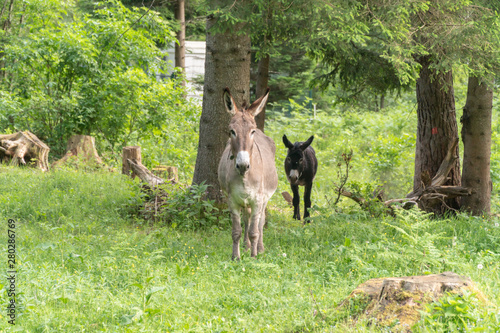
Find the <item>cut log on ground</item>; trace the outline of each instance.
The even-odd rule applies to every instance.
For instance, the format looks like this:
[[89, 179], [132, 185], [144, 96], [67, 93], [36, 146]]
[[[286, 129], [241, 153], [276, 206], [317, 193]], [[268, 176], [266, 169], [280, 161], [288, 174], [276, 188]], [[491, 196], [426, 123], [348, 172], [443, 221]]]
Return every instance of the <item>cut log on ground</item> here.
[[68, 140], [67, 147], [67, 152], [60, 160], [56, 161], [52, 164], [52, 167], [57, 167], [62, 165], [66, 163], [71, 157], [75, 157], [81, 162], [85, 164], [93, 164], [100, 165], [103, 163], [96, 150], [95, 145], [95, 141], [94, 137], [85, 135], [74, 135]]
[[123, 147], [122, 164], [122, 173], [133, 178], [137, 177], [147, 184], [152, 188], [164, 183], [166, 181], [162, 178], [157, 176], [142, 164], [141, 150], [142, 149], [138, 146]]
[[136, 161], [137, 160], [128, 159], [127, 161], [130, 167], [133, 171], [134, 176], [135, 175], [144, 182], [148, 184], [151, 187], [155, 187], [158, 185], [162, 184], [166, 181], [165, 180], [155, 175], [149, 170], [141, 163]]
[[445, 292], [462, 293], [466, 290], [474, 292], [480, 301], [487, 302], [482, 293], [477, 290], [470, 278], [458, 275], [452, 272], [439, 274], [393, 278], [378, 278], [369, 280], [359, 286], [338, 306], [338, 310], [349, 310], [349, 306], [354, 303], [363, 308], [360, 315], [377, 325], [384, 327], [391, 327], [392, 332], [411, 332], [411, 328], [420, 318], [420, 311], [424, 305], [432, 302], [443, 296]]
[[11, 164], [16, 165], [20, 163], [26, 165], [32, 164], [43, 171], [49, 171], [48, 156], [50, 148], [32, 133], [27, 131], [9, 134], [0, 135], [0, 160], [9, 160]]
[[178, 181], [178, 168], [173, 166], [168, 166], [160, 165], [152, 169], [153, 174], [154, 174], [160, 177], [165, 177], [166, 181], [168, 181], [174, 184], [179, 182]]

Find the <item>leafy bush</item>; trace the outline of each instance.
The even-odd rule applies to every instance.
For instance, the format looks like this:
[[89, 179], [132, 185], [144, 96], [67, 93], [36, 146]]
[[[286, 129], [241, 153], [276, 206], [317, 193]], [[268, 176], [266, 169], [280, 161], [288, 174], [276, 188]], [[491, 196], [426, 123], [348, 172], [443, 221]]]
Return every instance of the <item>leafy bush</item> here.
[[195, 230], [201, 228], [213, 228], [218, 229], [230, 225], [227, 214], [215, 205], [214, 201], [206, 199], [206, 193], [208, 186], [203, 183], [198, 185], [194, 184], [188, 187], [167, 185], [159, 189], [166, 191], [166, 198], [163, 202], [160, 208], [160, 219], [165, 222], [170, 224], [174, 229], [177, 228], [184, 230]]
[[174, 40], [172, 27], [155, 12], [142, 8], [127, 9], [119, 1], [109, 0], [97, 3], [92, 14], [83, 14], [75, 10], [74, 4], [59, 5], [57, 1], [48, 1], [45, 6], [39, 6], [38, 0], [30, 0], [20, 14], [24, 16], [29, 30], [21, 29], [8, 38], [2, 53], [6, 71], [12, 80], [0, 89], [13, 92], [11, 97], [4, 92], [0, 94], [0, 106], [0, 119], [8, 118], [8, 122], [0, 122], [0, 131], [30, 130], [49, 145], [55, 155], [63, 155], [67, 138], [74, 133], [92, 135], [107, 142], [112, 150], [145, 137], [158, 137], [159, 133], [175, 129], [176, 125], [168, 121], [174, 113], [184, 114], [187, 108], [183, 98], [185, 91], [178, 81], [158, 82], [155, 75], [164, 71], [166, 66], [159, 46]]
[[481, 310], [480, 305], [475, 293], [465, 291], [462, 293], [447, 293], [438, 300], [430, 304], [426, 304], [421, 312], [422, 317], [420, 322], [415, 325], [414, 330], [418, 332], [426, 332], [430, 331], [435, 332], [497, 332], [500, 328], [500, 314], [485, 309]]
[[154, 130], [150, 135], [138, 137], [137, 142], [141, 147], [141, 151], [143, 159], [143, 164], [150, 168], [160, 165], [176, 166], [178, 169], [179, 182], [184, 183], [190, 183], [192, 178], [196, 161], [198, 145], [198, 132], [199, 118], [201, 114], [201, 107], [192, 101], [185, 101], [183, 105], [184, 109], [178, 112], [172, 112], [165, 116], [165, 124], [160, 128]]
[[378, 194], [381, 189], [381, 186], [368, 183], [361, 183], [354, 181], [350, 181], [347, 185], [347, 187], [355, 197], [363, 198], [365, 200], [363, 203], [363, 209], [367, 211], [371, 216], [379, 216], [383, 214], [387, 213], [388, 209], [378, 197]]

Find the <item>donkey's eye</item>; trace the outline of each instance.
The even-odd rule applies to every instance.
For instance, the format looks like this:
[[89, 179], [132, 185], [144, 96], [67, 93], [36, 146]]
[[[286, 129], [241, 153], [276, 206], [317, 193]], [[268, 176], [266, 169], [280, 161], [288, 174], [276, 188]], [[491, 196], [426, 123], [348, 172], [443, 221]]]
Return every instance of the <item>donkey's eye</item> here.
[[235, 137], [236, 135], [235, 131], [234, 130], [230, 130], [230, 135]]
[[287, 157], [286, 160], [289, 164], [291, 162], [291, 158], [289, 157]]
[[254, 135], [256, 131], [254, 130], [252, 130], [250, 134], [253, 136]]
[[300, 165], [301, 164], [303, 163], [303, 159], [302, 157], [299, 161]]

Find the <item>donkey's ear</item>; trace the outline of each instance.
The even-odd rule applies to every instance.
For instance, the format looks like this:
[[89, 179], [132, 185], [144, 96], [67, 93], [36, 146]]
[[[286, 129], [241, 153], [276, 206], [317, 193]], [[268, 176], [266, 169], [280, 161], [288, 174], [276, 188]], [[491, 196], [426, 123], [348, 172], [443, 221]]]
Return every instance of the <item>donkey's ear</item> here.
[[268, 97], [270, 88], [267, 88], [265, 94], [255, 101], [252, 104], [247, 110], [247, 111], [255, 117], [256, 116], [263, 110], [267, 102]]
[[305, 150], [308, 146], [309, 147], [312, 142], [314, 138], [314, 136], [311, 136], [309, 139], [301, 144], [300, 147], [301, 150]]
[[286, 147], [290, 149], [292, 149], [294, 146], [288, 139], [285, 134], [284, 136], [283, 134], [283, 142], [285, 146]]
[[228, 87], [227, 87], [224, 89], [223, 98], [224, 105], [228, 113], [229, 113], [232, 115], [234, 115], [237, 111], [238, 110], [235, 102], [230, 92]]

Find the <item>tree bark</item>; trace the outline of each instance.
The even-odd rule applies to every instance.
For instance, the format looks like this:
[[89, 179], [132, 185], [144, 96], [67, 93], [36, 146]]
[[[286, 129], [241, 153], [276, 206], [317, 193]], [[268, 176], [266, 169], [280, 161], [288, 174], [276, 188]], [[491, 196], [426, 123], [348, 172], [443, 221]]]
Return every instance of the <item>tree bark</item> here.
[[404, 209], [409, 209], [416, 205], [423, 210], [430, 210], [438, 204], [442, 204], [449, 210], [457, 210], [446, 205], [447, 200], [459, 197], [464, 197], [471, 196], [474, 191], [473, 189], [460, 186], [449, 186], [443, 185], [448, 179], [448, 174], [454, 166], [458, 157], [455, 152], [459, 142], [458, 137], [448, 148], [446, 156], [442, 162], [436, 174], [432, 179], [424, 181], [424, 186], [419, 187], [418, 190], [408, 194], [406, 198], [383, 201], [382, 196], [375, 191], [370, 201], [358, 194], [337, 188], [336, 190], [341, 195], [350, 198], [356, 202], [364, 209], [370, 211], [373, 200], [375, 198], [387, 207], [389, 213], [394, 214], [394, 209], [393, 205], [398, 204]]
[[[5, 0], [3, 4], [2, 8], [0, 12], [0, 22], [1, 28], [4, 32], [4, 35], [2, 37], [2, 43], [0, 43], [0, 79], [4, 82], [7, 78], [7, 73], [5, 69], [5, 60], [3, 57], [4, 47], [3, 43], [10, 34], [12, 23], [12, 16], [13, 12], [14, 0]], [[7, 8], [6, 16], [5, 20], [1, 21]]]
[[222, 203], [222, 196], [219, 185], [217, 172], [219, 162], [228, 139], [228, 126], [231, 116], [226, 112], [223, 102], [223, 90], [226, 86], [230, 88], [237, 103], [248, 105], [249, 99], [250, 71], [250, 35], [236, 33], [242, 26], [236, 26], [230, 31], [218, 34], [213, 33], [211, 29], [216, 22], [216, 18], [210, 16], [207, 22], [207, 29], [204, 90], [202, 112], [200, 120], [198, 152], [193, 180], [193, 184], [199, 184], [204, 182], [210, 186], [207, 193], [209, 198]]
[[[270, 56], [268, 54], [259, 60], [258, 66], [258, 70], [256, 82], [256, 98], [264, 95], [268, 87], [269, 75]], [[255, 119], [257, 126], [260, 130], [264, 131], [265, 121], [265, 117], [266, 107], [255, 117]]]
[[463, 125], [461, 134], [464, 147], [464, 155], [462, 181], [463, 186], [471, 188], [475, 191], [471, 196], [462, 198], [462, 208], [474, 215], [479, 216], [483, 214], [489, 214], [492, 184], [490, 176], [491, 130], [493, 91], [485, 83], [481, 83], [479, 78], [475, 77], [470, 77], [468, 83], [468, 88], [466, 104], [463, 110], [463, 114], [461, 121]]
[[[424, 57], [419, 60], [422, 66], [416, 87], [418, 123], [415, 159], [415, 169], [413, 193], [417, 192], [422, 188], [430, 185], [430, 181], [436, 174], [442, 162], [446, 157], [448, 149], [458, 137], [458, 130], [456, 118], [454, 96], [452, 72], [438, 73], [429, 67], [431, 63], [429, 57]], [[442, 203], [436, 202], [435, 206], [428, 206], [426, 210], [442, 214], [450, 208], [459, 209], [459, 198], [454, 198]], [[448, 180], [442, 185], [460, 186], [461, 182], [460, 173], [460, 164], [457, 158], [448, 175]], [[458, 157], [458, 144], [455, 153]]]

